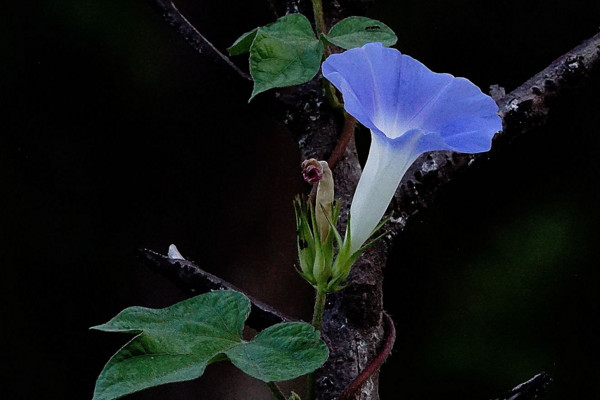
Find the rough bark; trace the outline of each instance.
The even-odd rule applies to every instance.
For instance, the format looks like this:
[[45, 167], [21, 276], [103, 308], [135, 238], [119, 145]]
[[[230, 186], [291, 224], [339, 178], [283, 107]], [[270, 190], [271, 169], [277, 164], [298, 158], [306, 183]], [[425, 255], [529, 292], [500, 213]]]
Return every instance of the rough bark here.
[[[174, 282], [183, 290], [191, 294], [208, 292], [214, 290], [231, 290], [241, 292], [244, 291], [212, 274], [205, 271], [191, 261], [178, 259], [173, 259], [148, 249], [140, 249], [139, 254], [143, 261], [153, 270], [162, 274]], [[258, 331], [262, 330], [270, 326], [281, 322], [292, 321], [293, 319], [283, 314], [274, 308], [254, 298], [246, 293], [251, 302], [251, 312], [246, 322], [247, 325]]]
[[[505, 95], [502, 88], [492, 87], [492, 94], [499, 107], [499, 114], [503, 120], [503, 130], [494, 137], [492, 152], [473, 155], [444, 152], [434, 152], [422, 156], [414, 163], [405, 176], [396, 194], [396, 209], [399, 213], [398, 226], [402, 229], [409, 218], [430, 205], [435, 201], [434, 195], [438, 188], [469, 168], [477, 166], [499, 153], [515, 139], [544, 125], [552, 114], [559, 111], [562, 104], [577, 95], [577, 91], [587, 84], [593, 77], [597, 78], [600, 71], [600, 34], [597, 34], [565, 54], [559, 57], [546, 68], [511, 92]], [[395, 229], [390, 233], [395, 234]]]
[[[371, 360], [375, 358], [381, 346], [384, 335], [382, 314], [383, 310], [383, 268], [385, 264], [386, 244], [382, 242], [371, 248], [353, 267], [347, 288], [337, 293], [328, 295], [323, 322], [323, 333], [330, 350], [330, 356], [326, 364], [316, 374], [317, 400], [337, 399]], [[341, 118], [330, 111], [322, 104], [325, 102], [319, 82], [313, 81], [300, 88], [294, 93], [279, 96], [285, 105], [288, 126], [295, 135], [300, 147], [302, 158], [327, 159], [333, 149], [342, 124]], [[333, 172], [336, 188], [336, 198], [341, 198], [343, 206], [342, 230], [352, 196], [361, 172], [354, 143], [351, 142]], [[374, 374], [351, 399], [372, 400], [378, 399], [378, 375]]]

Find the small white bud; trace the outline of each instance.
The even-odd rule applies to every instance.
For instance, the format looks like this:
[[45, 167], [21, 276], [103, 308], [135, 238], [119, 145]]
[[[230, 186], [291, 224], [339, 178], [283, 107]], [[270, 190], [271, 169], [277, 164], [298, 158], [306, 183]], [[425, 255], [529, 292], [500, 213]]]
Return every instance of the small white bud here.
[[172, 243], [169, 247], [168, 252], [168, 258], [174, 260], [185, 260], [185, 259], [178, 250], [176, 246], [173, 244]]

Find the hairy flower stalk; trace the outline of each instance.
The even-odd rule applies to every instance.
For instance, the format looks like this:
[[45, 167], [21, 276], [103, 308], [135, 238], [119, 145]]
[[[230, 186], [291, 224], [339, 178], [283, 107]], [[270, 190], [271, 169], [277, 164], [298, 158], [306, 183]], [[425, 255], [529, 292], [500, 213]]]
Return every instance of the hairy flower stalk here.
[[449, 74], [434, 73], [418, 61], [393, 49], [384, 47], [379, 43], [369, 43], [362, 47], [331, 56], [323, 63], [323, 74], [342, 94], [346, 111], [371, 130], [372, 138], [369, 155], [352, 201], [348, 229], [352, 234], [348, 252], [352, 254], [360, 249], [378, 226], [404, 174], [419, 155], [429, 151], [446, 150], [468, 153], [476, 153], [489, 151], [494, 134], [502, 128], [497, 106], [492, 98], [482, 93], [480, 89], [465, 78], [457, 78]]

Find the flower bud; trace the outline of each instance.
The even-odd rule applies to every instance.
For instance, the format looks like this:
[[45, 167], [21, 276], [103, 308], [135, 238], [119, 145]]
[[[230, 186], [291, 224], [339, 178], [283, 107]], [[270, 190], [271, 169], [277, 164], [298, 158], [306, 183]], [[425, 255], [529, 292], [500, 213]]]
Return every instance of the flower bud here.
[[312, 158], [304, 161], [301, 166], [303, 177], [306, 182], [310, 184], [315, 184], [319, 182], [323, 177], [323, 169], [320, 163], [316, 159]]
[[332, 208], [334, 199], [334, 184], [332, 172], [326, 161], [318, 161], [314, 159], [305, 160], [302, 164], [303, 176], [306, 182], [313, 184], [317, 183], [315, 207], [316, 221], [317, 227], [321, 240], [325, 241], [330, 231], [330, 225], [327, 219], [331, 219]]

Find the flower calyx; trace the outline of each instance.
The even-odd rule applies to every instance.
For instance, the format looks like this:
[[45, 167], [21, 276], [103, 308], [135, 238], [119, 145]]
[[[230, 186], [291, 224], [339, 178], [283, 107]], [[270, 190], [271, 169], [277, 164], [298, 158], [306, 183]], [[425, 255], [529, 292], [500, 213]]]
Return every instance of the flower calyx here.
[[[318, 180], [313, 182], [317, 187], [315, 199], [297, 196], [294, 203], [297, 231], [297, 245], [300, 268], [298, 273], [319, 291], [330, 293], [344, 288], [343, 283], [347, 278], [354, 263], [365, 250], [378, 240], [381, 236], [356, 249], [352, 249], [350, 220], [347, 225], [344, 237], [338, 232], [337, 225], [341, 209], [341, 200], [334, 201], [334, 183], [332, 174], [327, 162], [310, 159], [302, 163], [303, 174], [308, 183], [312, 182], [305, 177], [315, 178], [319, 176]], [[377, 231], [389, 219], [385, 219], [373, 232]]]

